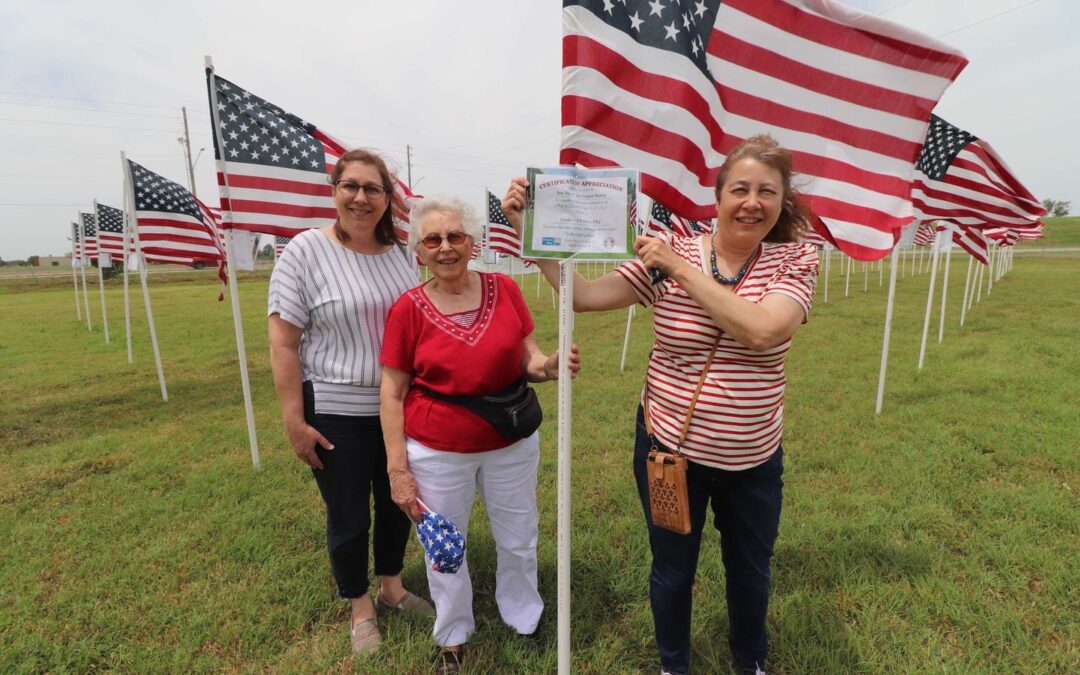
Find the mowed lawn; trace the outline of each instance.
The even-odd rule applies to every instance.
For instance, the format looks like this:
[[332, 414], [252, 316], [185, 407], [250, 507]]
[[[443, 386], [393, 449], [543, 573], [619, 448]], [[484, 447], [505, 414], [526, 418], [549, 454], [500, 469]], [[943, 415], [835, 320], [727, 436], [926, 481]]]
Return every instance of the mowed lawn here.
[[[335, 599], [326, 558], [322, 507], [314, 481], [286, 445], [268, 364], [265, 326], [266, 274], [241, 279], [240, 291], [263, 470], [252, 471], [230, 312], [210, 274], [149, 278], [170, 400], [161, 401], [139, 288], [132, 286], [135, 364], [126, 363], [120, 281], [106, 284], [112, 343], [104, 345], [97, 288], [90, 285], [94, 332], [76, 320], [71, 282], [10, 282], [0, 290], [0, 672], [175, 671], [423, 673], [431, 669], [430, 624], [396, 617], [383, 619], [384, 648], [362, 661], [349, 655], [346, 604]], [[1080, 673], [1080, 352], [1080, 259], [1017, 255], [1015, 267], [958, 323], [967, 259], [953, 258], [944, 342], [938, 345], [936, 301], [925, 367], [916, 369], [929, 274], [903, 276], [898, 286], [884, 413], [873, 415], [886, 297], [877, 271], [856, 266], [846, 298], [838, 259], [834, 260], [827, 305], [820, 287], [810, 321], [797, 336], [788, 367], [784, 511], [774, 565], [770, 672]], [[575, 673], [657, 672], [647, 589], [648, 546], [630, 469], [633, 417], [651, 338], [648, 310], [634, 319], [627, 370], [618, 369], [626, 312], [578, 316], [575, 329], [585, 368], [574, 387], [573, 540], [573, 661]], [[540, 385], [547, 420], [542, 428], [540, 577], [549, 612], [539, 646], [518, 639], [500, 622], [493, 598], [494, 552], [482, 507], [475, 510], [469, 545], [478, 629], [471, 642], [468, 673], [555, 672], [556, 486], [555, 389]], [[709, 531], [700, 563], [693, 630], [697, 673], [727, 672], [726, 617], [717, 535]], [[523, 282], [544, 348], [553, 348], [557, 332], [550, 291], [530, 277]], [[423, 558], [411, 542], [404, 576], [409, 587], [426, 594]]]

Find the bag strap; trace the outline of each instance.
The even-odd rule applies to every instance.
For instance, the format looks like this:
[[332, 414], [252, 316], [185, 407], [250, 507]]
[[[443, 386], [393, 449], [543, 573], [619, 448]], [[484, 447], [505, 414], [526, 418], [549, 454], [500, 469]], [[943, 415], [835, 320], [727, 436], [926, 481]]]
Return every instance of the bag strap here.
[[[709, 371], [719, 344], [720, 336], [718, 335], [716, 340], [709, 352], [689, 405], [676, 446], [672, 451], [676, 455], [680, 454], [680, 448], [688, 432], [692, 415], [707, 375]], [[644, 419], [647, 433], [652, 440], [654, 449], [656, 449], [655, 436], [650, 418], [648, 387], [646, 379], [646, 385], [643, 405], [644, 409]]]

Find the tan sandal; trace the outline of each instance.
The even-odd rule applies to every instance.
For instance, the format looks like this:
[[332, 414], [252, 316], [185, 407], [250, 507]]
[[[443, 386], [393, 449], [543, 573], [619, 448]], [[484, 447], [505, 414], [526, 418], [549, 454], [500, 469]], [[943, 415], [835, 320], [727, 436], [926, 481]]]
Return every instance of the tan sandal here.
[[376, 595], [375, 605], [377, 611], [382, 607], [394, 610], [397, 610], [409, 615], [421, 617], [431, 617], [435, 616], [435, 611], [431, 604], [422, 598], [406, 591], [404, 596], [396, 605], [392, 605], [382, 598], [381, 592]]
[[361, 655], [371, 654], [377, 651], [381, 643], [381, 636], [375, 618], [364, 620], [354, 625], [351, 631], [351, 640], [352, 650], [354, 654]]

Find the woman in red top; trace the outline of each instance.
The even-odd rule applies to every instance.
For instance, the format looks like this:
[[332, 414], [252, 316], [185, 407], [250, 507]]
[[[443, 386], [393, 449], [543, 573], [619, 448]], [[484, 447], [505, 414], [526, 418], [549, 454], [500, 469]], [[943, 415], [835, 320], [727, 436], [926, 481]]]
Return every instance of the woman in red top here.
[[[639, 237], [635, 244], [637, 259], [594, 281], [574, 277], [574, 310], [597, 311], [630, 306], [636, 302], [652, 306], [656, 340], [650, 356], [637, 426], [634, 471], [648, 526], [652, 557], [649, 594], [662, 673], [680, 675], [689, 672], [692, 593], [702, 536], [710, 503], [720, 542], [725, 572], [732, 664], [739, 673], [763, 673], [767, 647], [765, 628], [773, 547], [777, 534], [782, 501], [784, 360], [794, 333], [807, 318], [817, 276], [817, 259], [812, 245], [797, 243], [806, 223], [791, 185], [792, 155], [767, 136], [754, 136], [729, 152], [716, 181], [717, 217], [714, 232], [694, 237]], [[658, 445], [680, 450], [689, 461], [687, 478], [692, 530], [686, 536], [652, 525], [645, 468], [652, 433]], [[512, 183], [502, 207], [518, 228], [525, 199], [523, 179]], [[553, 286], [557, 283], [557, 264], [541, 260], [539, 266]], [[691, 412], [689, 403], [700, 380], [702, 389]], [[680, 445], [680, 431], [690, 411], [689, 429]], [[649, 269], [660, 271], [665, 279], [652, 283]]]
[[[486, 420], [460, 405], [431, 396], [480, 396], [496, 393], [523, 379], [539, 383], [557, 378], [559, 354], [545, 355], [535, 342], [532, 317], [515, 282], [505, 275], [474, 272], [467, 269], [472, 245], [482, 232], [474, 210], [458, 200], [425, 198], [411, 211], [410, 243], [434, 276], [429, 282], [404, 294], [389, 311], [381, 356], [383, 367], [380, 410], [393, 500], [415, 521], [419, 519], [418, 497], [430, 509], [449, 518], [465, 536], [476, 491], [485, 501], [497, 550], [496, 599], [503, 620], [520, 634], [534, 634], [544, 607], [537, 588], [536, 546], [538, 533], [536, 489], [539, 448], [538, 432], [519, 440], [505, 438]], [[455, 574], [444, 574], [428, 569], [429, 588], [436, 608], [435, 640], [440, 649], [436, 673], [454, 673], [460, 668], [464, 644], [474, 629], [471, 586], [467, 560]], [[580, 368], [575, 349], [568, 359], [571, 374]]]

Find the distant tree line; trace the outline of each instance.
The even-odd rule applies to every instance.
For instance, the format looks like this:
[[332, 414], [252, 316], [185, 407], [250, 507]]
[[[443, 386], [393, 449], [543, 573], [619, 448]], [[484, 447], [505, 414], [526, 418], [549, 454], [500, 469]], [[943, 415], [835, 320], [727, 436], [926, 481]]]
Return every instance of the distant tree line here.
[[1047, 215], [1051, 217], [1060, 217], [1069, 215], [1071, 207], [1071, 201], [1064, 200], [1044, 199], [1042, 201], [1042, 205], [1047, 211]]

